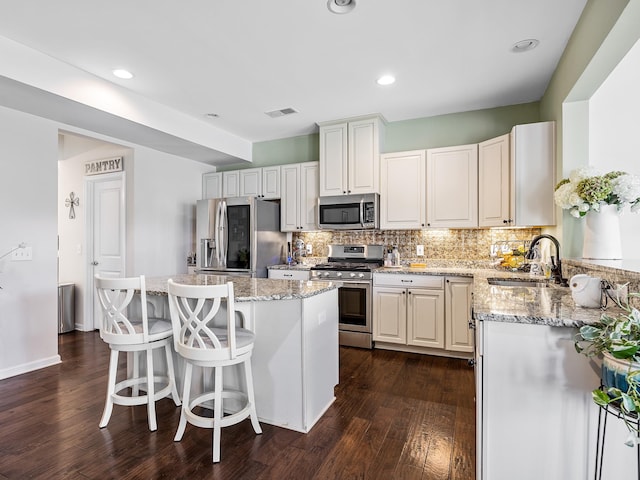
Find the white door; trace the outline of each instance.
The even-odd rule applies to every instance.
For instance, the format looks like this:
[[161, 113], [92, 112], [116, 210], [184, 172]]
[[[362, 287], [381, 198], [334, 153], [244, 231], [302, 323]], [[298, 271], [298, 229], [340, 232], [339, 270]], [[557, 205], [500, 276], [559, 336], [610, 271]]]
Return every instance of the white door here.
[[88, 262], [87, 289], [85, 296], [85, 303], [88, 307], [89, 315], [85, 315], [87, 328], [99, 329], [100, 307], [95, 294], [94, 275], [98, 275], [106, 277], [123, 277], [125, 270], [125, 214], [124, 173], [113, 174], [93, 177], [86, 179], [86, 195], [89, 203], [87, 211], [92, 217], [87, 219], [87, 258]]

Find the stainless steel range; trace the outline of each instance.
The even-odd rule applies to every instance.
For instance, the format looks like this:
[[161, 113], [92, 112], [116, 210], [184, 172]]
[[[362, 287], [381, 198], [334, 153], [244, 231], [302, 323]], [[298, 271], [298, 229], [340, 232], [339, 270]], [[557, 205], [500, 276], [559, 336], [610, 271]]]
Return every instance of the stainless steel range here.
[[383, 265], [384, 249], [383, 245], [329, 245], [328, 263], [317, 265], [311, 268], [311, 280], [337, 280], [343, 282], [343, 286], [339, 288], [339, 345], [372, 348], [372, 274], [374, 269]]

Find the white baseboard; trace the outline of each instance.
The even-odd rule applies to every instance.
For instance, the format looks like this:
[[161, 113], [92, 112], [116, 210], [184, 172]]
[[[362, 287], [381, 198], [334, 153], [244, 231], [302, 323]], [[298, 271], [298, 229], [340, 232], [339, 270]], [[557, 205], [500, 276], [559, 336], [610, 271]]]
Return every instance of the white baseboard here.
[[61, 363], [61, 359], [59, 355], [54, 355], [54, 356], [27, 363], [14, 366], [6, 369], [0, 370], [0, 380], [11, 377], [26, 373]]

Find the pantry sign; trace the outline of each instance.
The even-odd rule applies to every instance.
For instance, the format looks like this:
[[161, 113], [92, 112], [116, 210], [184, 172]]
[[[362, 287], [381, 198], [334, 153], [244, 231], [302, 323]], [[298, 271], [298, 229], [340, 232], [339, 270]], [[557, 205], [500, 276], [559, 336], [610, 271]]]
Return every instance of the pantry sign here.
[[84, 175], [93, 175], [110, 173], [122, 171], [123, 169], [123, 157], [117, 157], [113, 158], [85, 162], [84, 167]]

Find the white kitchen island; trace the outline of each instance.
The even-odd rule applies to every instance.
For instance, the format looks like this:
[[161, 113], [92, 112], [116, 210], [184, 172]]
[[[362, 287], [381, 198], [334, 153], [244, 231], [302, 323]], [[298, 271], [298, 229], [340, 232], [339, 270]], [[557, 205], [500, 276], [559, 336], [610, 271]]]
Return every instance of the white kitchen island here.
[[[234, 284], [236, 310], [244, 316], [248, 327], [254, 331], [256, 336], [252, 361], [257, 413], [261, 422], [305, 433], [309, 431], [335, 399], [334, 388], [339, 382], [338, 321], [338, 285], [334, 282], [313, 282], [288, 280], [257, 279], [209, 275], [173, 275], [175, 276], [147, 278], [147, 297], [149, 305], [149, 316], [170, 318], [167, 299], [167, 282], [170, 277], [177, 283], [191, 284], [220, 284], [231, 280]], [[180, 382], [183, 372], [183, 363], [177, 358], [176, 374]], [[234, 380], [234, 375], [226, 375], [225, 384]]]

